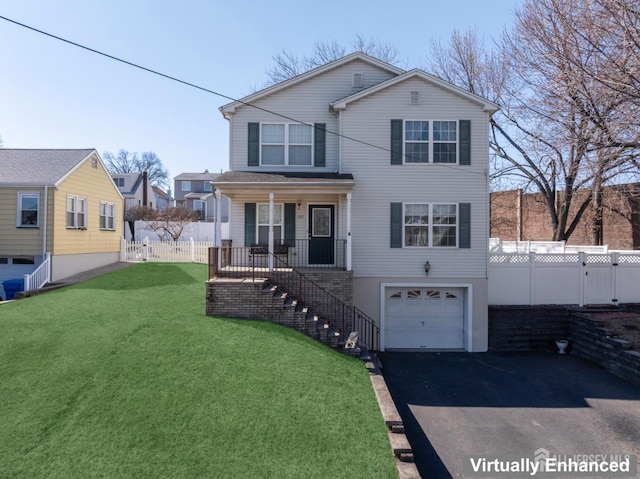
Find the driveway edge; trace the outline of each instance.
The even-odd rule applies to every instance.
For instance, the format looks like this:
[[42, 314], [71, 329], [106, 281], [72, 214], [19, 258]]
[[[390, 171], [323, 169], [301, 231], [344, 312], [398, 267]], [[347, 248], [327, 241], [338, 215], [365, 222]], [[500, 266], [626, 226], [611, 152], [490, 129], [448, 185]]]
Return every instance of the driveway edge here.
[[395, 458], [399, 479], [422, 479], [416, 466], [413, 462], [413, 452], [409, 442], [404, 432], [404, 426], [400, 415], [396, 407], [376, 359], [366, 361], [366, 365], [377, 401], [387, 428], [390, 443]]

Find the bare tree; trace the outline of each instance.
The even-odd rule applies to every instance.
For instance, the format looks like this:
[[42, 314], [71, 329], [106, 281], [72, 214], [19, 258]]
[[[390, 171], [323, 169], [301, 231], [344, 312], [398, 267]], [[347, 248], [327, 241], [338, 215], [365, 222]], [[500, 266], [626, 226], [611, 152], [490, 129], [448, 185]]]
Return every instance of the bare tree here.
[[198, 220], [198, 212], [182, 206], [168, 207], [164, 210], [157, 212], [154, 218], [148, 221], [147, 228], [155, 232], [159, 236], [162, 241], [170, 241], [168, 240], [178, 241], [185, 229], [193, 222]]
[[[590, 8], [595, 0], [537, 0], [527, 2], [516, 14], [514, 30], [505, 33], [493, 52], [486, 52], [483, 41], [472, 31], [465, 34], [454, 32], [448, 45], [432, 44], [433, 59], [431, 66], [435, 73], [452, 82], [499, 103], [502, 108], [491, 120], [490, 143], [494, 161], [493, 179], [507, 179], [513, 186], [540, 192], [545, 200], [555, 240], [568, 240], [589, 207], [595, 208], [593, 240], [597, 242], [601, 236], [596, 223], [602, 216], [601, 189], [607, 184], [628, 179], [638, 171], [633, 161], [637, 152], [633, 145], [638, 135], [638, 128], [630, 127], [628, 112], [632, 106], [628, 98], [586, 72], [605, 67], [594, 40], [584, 40], [590, 35], [588, 18], [593, 12]], [[588, 191], [587, 195], [575, 195], [580, 190]], [[576, 24], [584, 26], [578, 33], [575, 28]]]
[[102, 154], [106, 162], [106, 167], [110, 174], [140, 173], [147, 171], [150, 183], [155, 186], [162, 187], [168, 186], [169, 178], [169, 172], [164, 166], [161, 160], [155, 153], [150, 151], [144, 152], [140, 155], [136, 152], [130, 152], [121, 148], [116, 156], [107, 150]]
[[267, 86], [275, 84], [306, 72], [312, 69], [334, 61], [344, 56], [348, 53], [358, 51], [393, 65], [398, 62], [398, 49], [389, 42], [371, 38], [366, 39], [360, 35], [356, 35], [350, 49], [334, 41], [320, 41], [315, 44], [313, 51], [310, 55], [300, 56], [296, 55], [289, 50], [283, 50], [272, 57], [274, 65], [267, 70]]

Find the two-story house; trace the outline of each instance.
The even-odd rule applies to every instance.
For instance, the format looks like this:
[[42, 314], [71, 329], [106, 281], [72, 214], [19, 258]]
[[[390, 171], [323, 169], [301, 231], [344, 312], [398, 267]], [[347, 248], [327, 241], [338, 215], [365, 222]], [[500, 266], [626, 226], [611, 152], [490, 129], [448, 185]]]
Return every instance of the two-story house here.
[[[211, 222], [215, 220], [217, 213], [217, 206], [212, 183], [221, 174], [211, 173], [207, 170], [202, 173], [182, 173], [174, 178], [175, 201], [177, 206], [182, 206], [198, 212], [200, 221]], [[228, 200], [224, 195], [221, 199], [221, 221], [226, 223], [228, 220]]]
[[124, 204], [125, 212], [132, 208], [145, 206], [152, 209], [158, 209], [158, 202], [155, 190], [150, 183], [147, 173], [124, 173], [112, 174], [111, 177], [121, 193], [124, 199]]
[[489, 120], [498, 105], [418, 69], [406, 71], [363, 54], [355, 53], [220, 107], [230, 126], [230, 169], [213, 180], [214, 187], [230, 198], [230, 236], [234, 246], [261, 246], [277, 254], [278, 243], [288, 248], [287, 259], [297, 268], [337, 267], [352, 272], [354, 306], [368, 314], [380, 328], [380, 349], [487, 351], [488, 283], [487, 279], [489, 206], [488, 183], [489, 157]]
[[30, 274], [43, 263], [46, 257], [50, 257], [50, 280], [56, 281], [74, 274], [119, 261], [120, 244], [123, 233], [123, 199], [108, 173], [98, 153], [93, 149], [0, 149], [0, 282], [7, 279], [20, 278], [25, 274]]

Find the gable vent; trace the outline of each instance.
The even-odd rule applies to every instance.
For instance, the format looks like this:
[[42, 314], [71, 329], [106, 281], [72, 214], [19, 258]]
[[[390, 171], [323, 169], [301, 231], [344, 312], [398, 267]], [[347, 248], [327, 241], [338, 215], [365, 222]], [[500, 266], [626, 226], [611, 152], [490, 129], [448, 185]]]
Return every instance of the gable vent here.
[[411, 91], [410, 94], [410, 104], [413, 105], [419, 105], [420, 101], [419, 91]]
[[356, 88], [362, 88], [363, 86], [363, 74], [361, 73], [354, 73], [353, 78], [353, 87]]

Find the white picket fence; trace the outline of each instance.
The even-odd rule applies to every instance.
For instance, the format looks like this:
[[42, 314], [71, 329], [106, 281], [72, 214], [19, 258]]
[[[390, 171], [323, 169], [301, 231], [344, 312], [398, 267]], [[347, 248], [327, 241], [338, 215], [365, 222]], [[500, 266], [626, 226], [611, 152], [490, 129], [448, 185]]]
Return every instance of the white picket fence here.
[[583, 252], [550, 254], [528, 253], [490, 253], [488, 266], [489, 284], [489, 305], [517, 305], [574, 304], [580, 306], [598, 304], [640, 303], [640, 252], [627, 251], [602, 254], [592, 254]]
[[185, 262], [208, 263], [208, 248], [213, 247], [214, 242], [197, 242], [192, 239], [188, 241], [169, 242], [149, 241], [146, 237], [143, 241], [132, 242], [122, 239], [121, 246], [120, 262], [140, 262], [144, 261], [155, 262]]

